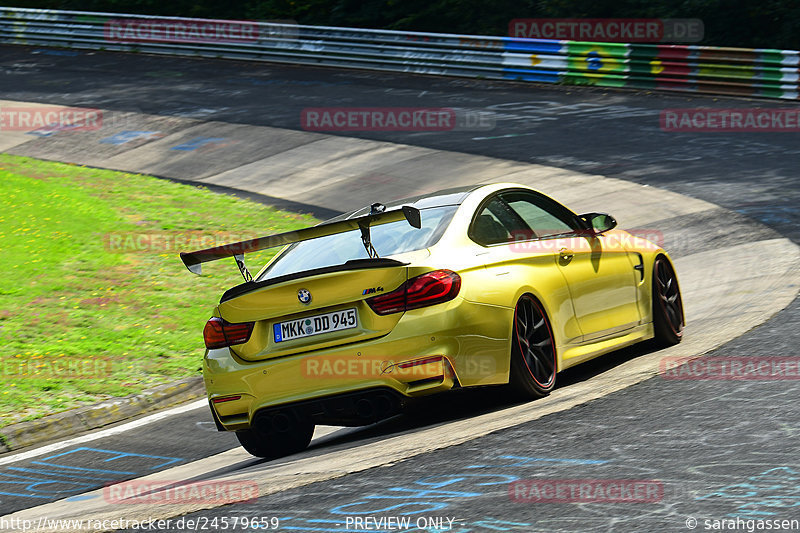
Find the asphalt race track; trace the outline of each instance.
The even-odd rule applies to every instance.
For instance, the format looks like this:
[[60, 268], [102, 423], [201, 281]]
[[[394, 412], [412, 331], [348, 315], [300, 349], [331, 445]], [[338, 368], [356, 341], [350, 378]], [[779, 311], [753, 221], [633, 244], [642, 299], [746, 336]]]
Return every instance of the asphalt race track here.
[[[636, 346], [559, 375], [559, 388], [547, 399], [524, 405], [509, 404], [494, 391], [477, 391], [424, 403], [407, 415], [364, 429], [323, 429], [308, 452], [270, 464], [251, 458], [239, 449], [232, 435], [214, 432], [205, 405], [190, 406], [179, 414], [125, 431], [0, 456], [0, 511], [32, 517], [91, 509], [99, 513], [104, 483], [147, 476], [169, 480], [256, 479], [262, 494], [258, 501], [206, 509], [152, 505], [151, 516], [185, 517], [162, 529], [180, 532], [215, 518], [278, 518], [281, 531], [389, 531], [355, 523], [354, 517], [409, 516], [413, 522], [401, 531], [440, 531], [453, 521], [450, 531], [687, 531], [705, 519], [787, 519], [800, 517], [800, 462], [797, 458], [800, 418], [797, 381], [686, 381], [654, 377], [644, 369], [661, 355]], [[698, 320], [679, 349], [701, 354], [724, 331], [726, 339], [741, 336], [712, 351], [709, 357], [796, 357], [800, 338], [800, 308], [797, 301], [751, 331], [748, 315], [768, 308], [768, 297], [786, 297], [799, 280], [788, 241], [800, 244], [800, 183], [794, 174], [800, 160], [797, 133], [669, 133], [658, 128], [661, 109], [699, 107], [790, 107], [787, 103], [557, 87], [214, 61], [0, 47], [0, 96], [3, 100], [81, 106], [146, 115], [178, 130], [194, 119], [199, 132], [211, 120], [220, 138], [237, 138], [235, 125], [301, 130], [301, 110], [310, 107], [450, 107], [465, 117], [482, 117], [491, 123], [448, 132], [345, 133], [349, 137], [483, 156], [468, 163], [500, 159], [564, 169], [563, 179], [540, 177], [542, 189], [569, 204], [597, 205], [593, 192], [606, 204], [630, 206], [629, 213], [608, 209], [619, 219], [644, 220], [645, 211], [664, 211], [665, 216], [650, 216], [666, 234], [683, 236], [665, 245], [681, 268], [694, 273], [683, 288]], [[658, 496], [647, 502], [533, 502], [513, 491], [513, 483], [534, 478], [569, 480], [657, 480]], [[345, 209], [346, 194], [337, 197], [245, 180], [253, 191], [334, 212]], [[16, 153], [71, 161], [76, 152], [44, 139], [23, 143], [2, 141], [0, 148]], [[386, 170], [360, 176], [361, 188], [348, 196], [359, 200], [373, 188], [400, 196], [407, 185]], [[184, 175], [195, 170], [151, 163], [147, 170], [166, 177], [215, 182], [209, 175]], [[118, 505], [103, 516], [143, 514], [135, 505]], [[197, 157], [231, 158], [225, 147]], [[618, 179], [667, 190], [671, 193], [626, 185]], [[770, 270], [776, 275], [761, 284], [757, 276]], [[69, 499], [38, 510], [30, 508], [64, 498]], [[287, 139], [300, 133], [270, 133]]]

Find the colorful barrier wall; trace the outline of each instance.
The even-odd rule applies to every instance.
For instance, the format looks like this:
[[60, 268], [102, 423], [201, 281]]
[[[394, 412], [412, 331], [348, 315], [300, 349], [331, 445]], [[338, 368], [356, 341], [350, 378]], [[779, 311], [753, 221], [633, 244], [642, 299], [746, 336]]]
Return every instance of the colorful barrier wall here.
[[601, 43], [327, 27], [251, 21], [230, 21], [0, 7], [0, 43], [41, 46], [239, 59], [311, 65], [321, 65], [437, 75], [690, 92], [786, 99], [798, 99], [798, 69], [800, 53], [792, 50], [746, 49], [685, 45]]

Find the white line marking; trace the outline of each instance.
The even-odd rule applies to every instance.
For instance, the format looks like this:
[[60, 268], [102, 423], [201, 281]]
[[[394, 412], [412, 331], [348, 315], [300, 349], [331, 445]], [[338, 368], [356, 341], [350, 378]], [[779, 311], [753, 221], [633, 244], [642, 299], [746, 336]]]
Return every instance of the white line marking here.
[[6, 457], [0, 458], [0, 465], [4, 465], [10, 463], [28, 459], [75, 445], [118, 434], [160, 420], [195, 409], [208, 405], [207, 399], [197, 400], [197, 401], [150, 415], [143, 418], [114, 427], [96, 432], [91, 433], [31, 450]]

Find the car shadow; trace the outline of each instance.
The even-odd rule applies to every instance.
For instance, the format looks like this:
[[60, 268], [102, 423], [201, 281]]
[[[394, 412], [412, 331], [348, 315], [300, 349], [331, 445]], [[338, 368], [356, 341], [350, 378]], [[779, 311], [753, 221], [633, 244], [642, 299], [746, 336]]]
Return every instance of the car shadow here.
[[[514, 399], [504, 387], [499, 385], [468, 389], [458, 389], [447, 393], [416, 399], [399, 415], [368, 426], [353, 428], [344, 428], [313, 441], [306, 453], [313, 451], [327, 453], [332, 447], [375, 439], [469, 418], [529, 402]], [[660, 349], [653, 341], [646, 341], [609, 353], [566, 370], [558, 374], [556, 388], [561, 389], [587, 380], [641, 356], [652, 353]], [[532, 406], [535, 407], [536, 400], [532, 400]]]
[[[528, 402], [515, 400], [503, 386], [489, 386], [480, 388], [458, 389], [447, 393], [416, 399], [407, 406], [403, 413], [367, 426], [341, 428], [314, 440], [305, 451], [289, 456], [273, 460], [252, 458], [206, 473], [192, 480], [208, 479], [241, 471], [250, 467], [278, 466], [313, 457], [368, 444], [386, 438], [502, 410], [506, 408], [529, 403], [535, 408], [535, 400]], [[561, 389], [585, 381], [636, 358], [660, 350], [651, 340], [615, 351], [559, 373], [556, 388]]]

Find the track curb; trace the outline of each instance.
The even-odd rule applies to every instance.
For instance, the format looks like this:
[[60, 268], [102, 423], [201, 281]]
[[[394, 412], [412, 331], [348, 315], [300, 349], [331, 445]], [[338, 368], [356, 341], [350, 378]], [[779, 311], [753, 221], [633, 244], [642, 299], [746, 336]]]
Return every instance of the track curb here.
[[158, 386], [140, 393], [121, 398], [117, 398], [47, 416], [36, 420], [21, 422], [0, 428], [2, 439], [0, 443], [0, 453], [12, 451], [50, 441], [60, 440], [64, 438], [150, 413], [155, 410], [168, 407], [201, 397], [205, 394], [202, 377], [196, 376]]

